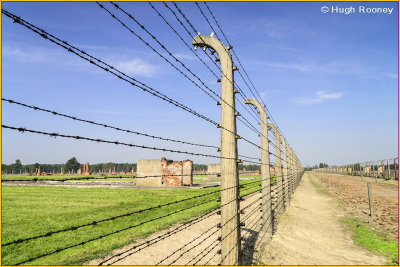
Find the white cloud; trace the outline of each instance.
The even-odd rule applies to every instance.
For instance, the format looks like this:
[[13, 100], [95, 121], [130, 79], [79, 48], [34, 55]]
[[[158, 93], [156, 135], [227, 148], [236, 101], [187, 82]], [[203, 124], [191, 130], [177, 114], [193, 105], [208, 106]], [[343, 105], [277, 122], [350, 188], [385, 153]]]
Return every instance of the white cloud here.
[[278, 68], [292, 69], [305, 72], [309, 72], [312, 71], [313, 67], [311, 65], [303, 64], [298, 64], [292, 63], [288, 64], [284, 63], [283, 63], [263, 62], [260, 64], [271, 67]]
[[[71, 66], [75, 68], [79, 67], [81, 69], [93, 71], [93, 68], [87, 68], [88, 64], [87, 62], [71, 55], [65, 51], [34, 46], [28, 46], [23, 49], [14, 45], [5, 45], [3, 48], [2, 55], [6, 60], [6, 62], [12, 61], [16, 61], [24, 63], [34, 63], [45, 64], [43, 63], [54, 65]], [[153, 77], [158, 69], [158, 66], [150, 64], [138, 58], [134, 58], [130, 60], [121, 60], [121, 55], [117, 60], [112, 54], [104, 58], [108, 58], [107, 63], [111, 63], [118, 69], [128, 74], [149, 77]], [[103, 73], [102, 71], [96, 68], [95, 72]], [[108, 48], [99, 46], [98, 49], [106, 49]]]
[[295, 99], [295, 102], [298, 103], [305, 105], [311, 104], [320, 103], [324, 102], [325, 100], [332, 99], [337, 99], [343, 96], [343, 93], [340, 92], [336, 93], [327, 93], [324, 91], [317, 91], [315, 96], [311, 97], [304, 97]]
[[130, 75], [136, 75], [149, 77], [153, 77], [155, 74], [158, 68], [158, 66], [152, 65], [143, 61], [143, 60], [137, 58], [126, 61], [120, 61], [115, 64], [117, 68], [118, 69]]
[[3, 54], [2, 52], [3, 57], [12, 59], [18, 61], [28, 63], [38, 63], [49, 62], [56, 54], [56, 53], [49, 51], [45, 51], [41, 49], [35, 47], [31, 47], [31, 49], [27, 50], [23, 50], [18, 47], [14, 46], [8, 46], [8, 45], [3, 47]]
[[295, 70], [308, 73], [317, 72], [323, 72], [332, 74], [353, 75], [360, 75], [368, 73], [368, 70], [362, 66], [358, 64], [352, 63], [348, 63], [330, 62], [322, 64], [315, 64], [306, 62], [302, 63], [290, 63], [272, 62], [265, 61], [261, 62], [256, 62], [254, 63], [274, 68], [289, 69]]
[[179, 59], [182, 59], [193, 60], [197, 59], [197, 57], [191, 54], [181, 53], [178, 53], [174, 54], [175, 57]]

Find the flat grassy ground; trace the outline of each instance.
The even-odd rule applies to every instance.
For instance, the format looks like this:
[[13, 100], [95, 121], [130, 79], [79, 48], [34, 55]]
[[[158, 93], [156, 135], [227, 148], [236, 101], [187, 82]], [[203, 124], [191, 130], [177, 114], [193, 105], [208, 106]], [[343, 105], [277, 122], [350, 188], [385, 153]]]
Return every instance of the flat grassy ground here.
[[[105, 178], [109, 176], [112, 177], [121, 177], [126, 178], [131, 177], [137, 175], [131, 174], [125, 174], [123, 175], [91, 175], [87, 176], [79, 175], [53, 175], [41, 176], [31, 175], [33, 176], [27, 175], [2, 175], [2, 180], [24, 180], [28, 181], [39, 180], [44, 180], [49, 179], [53, 180], [74, 179], [80, 179], [96, 177], [105, 177]], [[125, 179], [112, 178], [103, 180], [114, 180], [123, 181], [127, 181], [130, 179]], [[92, 181], [96, 181], [94, 178]]]
[[398, 245], [396, 241], [389, 238], [388, 235], [381, 231], [375, 229], [362, 222], [360, 218], [353, 217], [349, 217], [342, 220], [352, 231], [353, 235], [353, 239], [359, 244], [363, 246], [376, 253], [380, 254], [384, 256], [389, 260], [389, 264], [395, 265], [399, 265]]
[[[195, 216], [201, 215], [219, 207], [220, 203], [215, 200], [220, 196], [219, 187], [200, 189], [173, 190], [167, 189], [143, 190], [139, 189], [135, 190], [102, 188], [31, 187], [3, 186], [2, 191], [2, 243], [5, 244], [16, 240], [45, 234], [50, 232], [81, 225], [156, 206], [208, 193], [211, 194], [175, 204], [138, 213], [131, 216], [122, 217], [69, 231], [64, 232], [41, 238], [2, 247], [2, 265], [24, 264], [29, 265], [66, 265], [81, 264], [91, 259], [105, 257], [113, 250], [132, 242], [136, 239], [147, 236], [154, 232], [168, 227], [179, 222], [184, 222]], [[245, 187], [241, 189], [241, 196], [249, 194], [260, 189], [260, 179], [240, 181]], [[23, 262], [46, 254], [50, 254], [25, 263]], [[157, 220], [161, 215], [166, 217]], [[170, 212], [175, 214], [167, 216]], [[88, 243], [80, 245], [83, 241]]]

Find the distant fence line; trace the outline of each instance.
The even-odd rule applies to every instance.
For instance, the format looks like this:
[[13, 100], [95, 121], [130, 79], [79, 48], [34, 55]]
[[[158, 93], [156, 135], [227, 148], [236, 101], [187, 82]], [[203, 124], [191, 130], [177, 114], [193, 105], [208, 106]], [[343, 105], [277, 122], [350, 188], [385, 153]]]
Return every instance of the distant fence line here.
[[379, 178], [387, 180], [398, 180], [399, 176], [399, 165], [398, 158], [394, 158], [392, 159], [388, 159], [369, 161], [358, 163], [336, 166], [315, 169], [312, 171], [331, 173], [346, 175], [366, 177], [372, 177], [377, 179]]

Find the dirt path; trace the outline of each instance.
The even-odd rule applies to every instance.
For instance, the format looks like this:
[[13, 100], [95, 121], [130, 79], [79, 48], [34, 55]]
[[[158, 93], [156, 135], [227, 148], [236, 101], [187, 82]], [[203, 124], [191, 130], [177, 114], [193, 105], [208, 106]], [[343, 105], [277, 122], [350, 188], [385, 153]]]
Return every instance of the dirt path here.
[[318, 193], [310, 181], [310, 174], [306, 173], [297, 189], [289, 206], [278, 222], [278, 229], [272, 240], [266, 247], [260, 258], [260, 264], [271, 265], [383, 265], [387, 262], [385, 258], [381, 256], [377, 256], [366, 250], [358, 246], [352, 241], [350, 232], [338, 221], [344, 216], [344, 212], [337, 207], [336, 201], [327, 196]]

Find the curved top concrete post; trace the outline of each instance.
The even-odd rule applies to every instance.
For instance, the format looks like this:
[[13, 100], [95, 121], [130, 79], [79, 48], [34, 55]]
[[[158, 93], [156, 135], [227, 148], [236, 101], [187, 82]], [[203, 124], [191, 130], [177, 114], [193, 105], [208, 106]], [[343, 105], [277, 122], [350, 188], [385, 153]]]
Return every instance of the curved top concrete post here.
[[210, 36], [195, 36], [193, 39], [192, 44], [196, 46], [202, 47], [206, 47], [212, 49], [217, 52], [218, 55], [220, 59], [221, 63], [226, 60], [225, 56], [226, 57], [232, 58], [229, 52], [227, 47], [218, 39], [214, 37]]
[[262, 217], [264, 228], [268, 230], [268, 232], [272, 234], [272, 227], [269, 227], [271, 220], [271, 191], [270, 166], [269, 151], [268, 134], [268, 130], [267, 121], [268, 117], [264, 106], [263, 106], [255, 99], [245, 99], [243, 103], [255, 106], [258, 110], [260, 115], [261, 121], [261, 164], [262, 186], [262, 203], [261, 210], [263, 213]]
[[[246, 104], [251, 104], [255, 106], [258, 110], [259, 111], [261, 116], [265, 115], [266, 119], [268, 119], [267, 112], [266, 114], [265, 106], [261, 105], [259, 101], [255, 99], [245, 99], [244, 102]], [[264, 119], [263, 122], [265, 122]], [[263, 119], [262, 117], [261, 119]]]
[[[241, 265], [240, 232], [240, 225], [239, 190], [238, 162], [237, 155], [237, 139], [240, 138], [236, 133], [236, 121], [234, 87], [233, 65], [232, 58], [228, 50], [221, 41], [214, 37], [210, 36], [195, 36], [192, 43], [193, 45], [212, 49], [217, 52], [221, 66], [221, 161], [221, 235], [225, 237], [221, 242], [221, 256], [222, 258], [221, 265]], [[231, 244], [235, 244], [233, 248]]]

